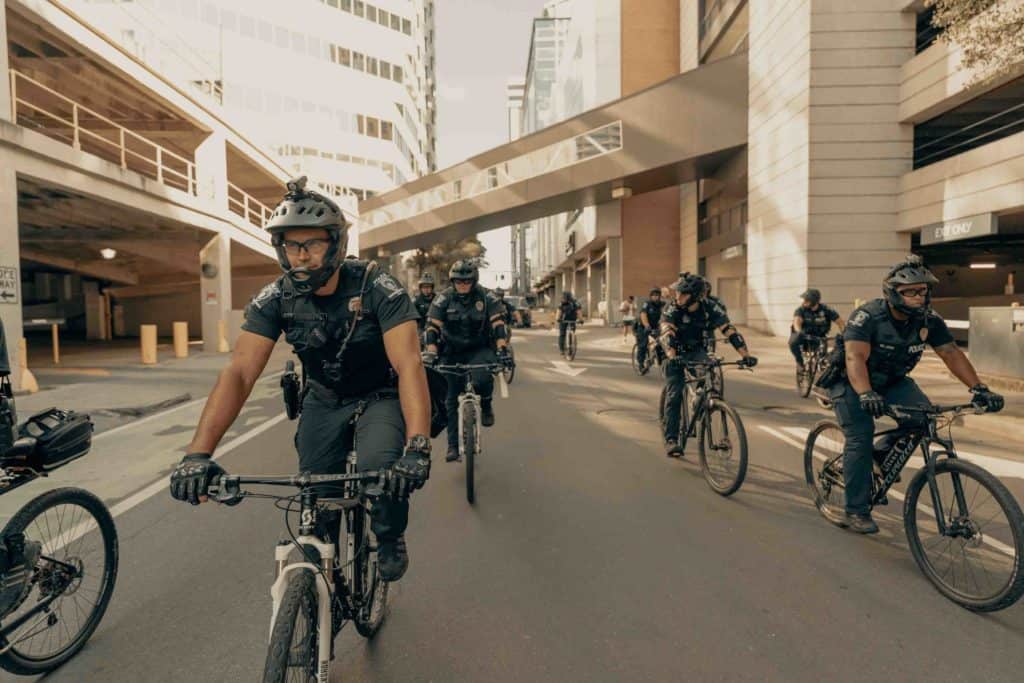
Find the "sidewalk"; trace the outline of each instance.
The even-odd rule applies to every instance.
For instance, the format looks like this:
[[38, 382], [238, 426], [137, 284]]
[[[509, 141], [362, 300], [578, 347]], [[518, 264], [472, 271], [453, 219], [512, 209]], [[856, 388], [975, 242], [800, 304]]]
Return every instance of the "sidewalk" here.
[[[88, 413], [96, 426], [96, 435], [174, 406], [205, 399], [215, 382], [219, 373], [228, 362], [231, 354], [200, 351], [193, 345], [187, 358], [174, 358], [171, 345], [161, 343], [158, 347], [158, 364], [142, 366], [137, 341], [96, 345], [89, 348], [63, 348], [60, 366], [53, 365], [51, 357], [37, 354], [31, 367], [40, 386], [40, 391], [34, 394], [21, 393], [14, 398], [21, 423], [34, 413], [53, 407]], [[287, 344], [278, 343], [267, 366], [266, 373], [276, 373], [282, 369], [286, 360], [293, 357]]]

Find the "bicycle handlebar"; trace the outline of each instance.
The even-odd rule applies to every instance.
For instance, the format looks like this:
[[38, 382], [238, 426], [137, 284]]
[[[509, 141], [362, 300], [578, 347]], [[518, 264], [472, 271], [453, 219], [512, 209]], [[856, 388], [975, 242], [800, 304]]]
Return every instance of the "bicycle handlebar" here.
[[235, 501], [249, 494], [240, 490], [240, 486], [248, 484], [272, 486], [288, 486], [303, 489], [313, 485], [373, 480], [386, 485], [390, 480], [392, 475], [391, 470], [374, 470], [349, 474], [313, 474], [306, 472], [290, 475], [267, 476], [263, 475], [237, 475], [225, 474], [210, 483], [207, 490], [210, 499], [222, 503]]
[[496, 374], [501, 372], [505, 367], [498, 363], [490, 363], [486, 364], [442, 364], [431, 366], [434, 370], [444, 374], [461, 375], [474, 370], [486, 370]]
[[929, 416], [936, 416], [947, 413], [961, 413], [967, 410], [972, 410], [980, 414], [986, 412], [984, 407], [972, 402], [963, 404], [945, 405], [932, 404], [925, 406], [919, 406], [892, 404], [886, 406], [885, 414], [890, 417], [896, 419], [901, 416], [900, 413], [917, 413]]

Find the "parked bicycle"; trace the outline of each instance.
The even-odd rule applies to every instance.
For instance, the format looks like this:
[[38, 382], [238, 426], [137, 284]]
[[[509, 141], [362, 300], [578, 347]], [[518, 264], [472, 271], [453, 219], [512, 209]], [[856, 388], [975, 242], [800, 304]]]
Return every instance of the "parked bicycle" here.
[[[17, 511], [0, 532], [0, 668], [17, 675], [39, 675], [55, 670], [80, 651], [102, 620], [114, 590], [118, 567], [118, 540], [113, 520], [102, 500], [81, 488], [63, 487], [40, 494]], [[17, 430], [19, 438], [0, 455], [0, 495], [19, 488], [83, 456], [90, 451], [93, 426], [87, 415], [52, 408], [33, 416]], [[0, 403], [10, 396], [0, 396]]]
[[[885, 453], [876, 455], [872, 486], [872, 506], [888, 504], [888, 493], [915, 452], [921, 454], [921, 467], [907, 487], [903, 508], [904, 527], [911, 553], [924, 575], [942, 595], [964, 607], [979, 612], [997, 611], [1013, 604], [1024, 594], [1024, 572], [1020, 563], [1024, 546], [1024, 515], [1014, 497], [997, 478], [979, 466], [958, 458], [950, 429], [954, 419], [966, 411], [985, 412], [973, 404], [945, 406], [934, 405], [923, 407], [891, 405], [886, 413], [894, 419], [913, 420], [909, 426], [880, 432], [875, 436], [900, 435]], [[805, 475], [817, 508], [827, 518], [835, 518], [844, 508], [843, 455], [844, 439], [840, 425], [829, 420], [818, 423], [808, 435], [804, 455]], [[949, 431], [944, 439], [939, 433], [944, 429]]]
[[464, 378], [466, 383], [465, 387], [458, 397], [458, 445], [460, 458], [465, 464], [467, 501], [471, 504], [475, 502], [475, 488], [476, 460], [482, 452], [482, 444], [480, 418], [481, 410], [481, 400], [473, 385], [472, 376], [473, 371], [486, 371], [496, 375], [498, 379], [500, 392], [503, 397], [508, 394], [503, 373], [503, 364], [443, 364], [433, 367], [440, 373]]
[[[381, 577], [377, 561], [378, 545], [371, 531], [370, 510], [374, 501], [385, 495], [390, 479], [390, 470], [357, 472], [354, 449], [347, 457], [345, 474], [304, 474], [278, 476], [223, 475], [209, 487], [210, 499], [232, 505], [247, 497], [269, 498], [285, 511], [285, 523], [289, 538], [278, 543], [275, 549], [276, 575], [271, 589], [272, 611], [270, 637], [262, 681], [266, 683], [293, 681], [328, 683], [334, 651], [334, 640], [343, 627], [351, 620], [360, 636], [374, 638], [386, 618], [389, 584]], [[250, 485], [298, 488], [295, 494], [282, 496], [247, 492], [240, 487]], [[293, 533], [288, 515], [298, 511], [298, 534]]]
[[[714, 491], [724, 496], [732, 495], [740, 488], [746, 475], [748, 456], [747, 439], [742, 421], [735, 409], [723, 400], [716, 386], [716, 375], [714, 370], [729, 365], [740, 366], [740, 361], [725, 362], [717, 358], [711, 358], [705, 362], [672, 360], [668, 362], [680, 362], [685, 366], [687, 375], [684, 397], [680, 404], [680, 426], [677, 443], [684, 450], [688, 437], [697, 437], [700, 463], [705, 480]], [[667, 387], [663, 387], [659, 407], [659, 418], [664, 429], [666, 419]]]

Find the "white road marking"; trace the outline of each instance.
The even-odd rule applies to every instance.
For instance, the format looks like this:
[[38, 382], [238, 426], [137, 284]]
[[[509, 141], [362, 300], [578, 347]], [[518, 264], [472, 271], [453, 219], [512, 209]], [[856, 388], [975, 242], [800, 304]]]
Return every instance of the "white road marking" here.
[[554, 372], [570, 377], [575, 377], [586, 371], [586, 368], [572, 368], [567, 361], [550, 361], [553, 367], [550, 369]]

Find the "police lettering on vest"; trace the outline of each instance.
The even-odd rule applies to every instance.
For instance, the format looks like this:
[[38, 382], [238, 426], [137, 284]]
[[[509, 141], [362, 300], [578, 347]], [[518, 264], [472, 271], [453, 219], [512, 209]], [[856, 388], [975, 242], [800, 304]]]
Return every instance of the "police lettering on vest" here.
[[246, 308], [242, 329], [277, 341], [282, 331], [300, 359], [309, 378], [331, 389], [340, 397], [361, 396], [378, 389], [396, 385], [396, 377], [388, 359], [383, 341], [383, 334], [401, 323], [417, 319], [417, 313], [407, 292], [392, 276], [366, 261], [346, 260], [341, 267], [336, 291], [328, 296], [297, 295], [287, 277], [282, 277], [262, 290]]
[[892, 315], [884, 299], [879, 298], [865, 304], [852, 313], [844, 334], [844, 341], [860, 341], [870, 343], [871, 349], [867, 364], [872, 386], [875, 390], [884, 389], [909, 374], [918, 363], [927, 345], [937, 347], [954, 342], [953, 338], [944, 320], [937, 314], [931, 311], [922, 318], [914, 318], [904, 321], [897, 321]]

